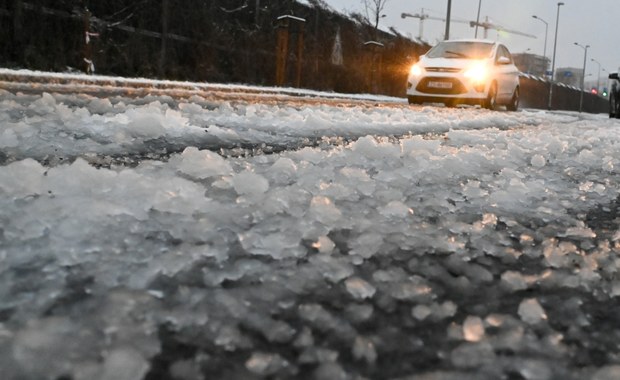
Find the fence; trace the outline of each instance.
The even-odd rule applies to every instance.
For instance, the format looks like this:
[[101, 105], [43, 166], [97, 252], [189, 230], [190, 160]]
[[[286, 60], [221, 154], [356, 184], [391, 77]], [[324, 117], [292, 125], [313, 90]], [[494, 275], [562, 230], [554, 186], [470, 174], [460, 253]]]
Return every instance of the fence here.
[[[246, 1], [236, 0], [82, 0], [78, 6], [71, 0], [0, 0], [0, 66], [52, 71], [85, 70], [85, 58], [93, 63], [97, 73], [134, 77], [154, 77], [183, 80], [292, 86], [349, 93], [369, 92], [404, 97], [408, 69], [430, 46], [413, 41], [394, 32], [376, 32], [358, 19], [343, 16], [318, 6], [320, 2], [308, 0], [312, 5], [304, 5], [292, 0], [270, 2], [261, 8], [248, 7]], [[305, 20], [303, 44], [303, 62], [298, 62], [302, 54], [298, 52], [285, 57], [288, 63], [276, 82], [277, 20], [287, 13]], [[549, 82], [525, 74], [521, 79], [522, 106], [543, 109], [548, 109]], [[577, 89], [554, 85], [552, 109], [578, 110], [580, 93]], [[583, 93], [583, 111], [597, 113], [608, 112], [607, 99], [588, 93]], [[85, 46], [85, 36], [88, 32], [90, 37], [90, 46]], [[86, 20], [87, 11], [84, 5], [89, 5], [90, 17]], [[367, 43], [376, 38], [380, 44], [371, 44]]]
[[[529, 108], [544, 109], [548, 109], [549, 91], [550, 82], [538, 77], [527, 75], [520, 76], [521, 96], [521, 106]], [[559, 84], [554, 84], [552, 99], [551, 109], [562, 110], [578, 111], [580, 107], [580, 101], [581, 93], [580, 89]], [[609, 112], [609, 103], [608, 99], [588, 92], [583, 92], [583, 98], [582, 111], [590, 113], [605, 113]]]
[[[85, 70], [85, 59], [92, 62], [97, 74], [199, 81], [294, 86], [353, 93], [371, 91], [392, 96], [403, 96], [407, 70], [394, 66], [397, 61], [403, 68], [429, 48], [394, 33], [380, 32], [378, 38], [385, 47], [382, 52], [383, 69], [372, 78], [378, 83], [370, 83], [368, 59], [364, 44], [374, 33], [370, 26], [316, 5], [305, 5], [291, 0], [264, 3], [262, 7], [247, 6], [246, 0], [104, 0], [75, 2], [67, 0], [0, 0], [0, 41], [0, 66], [50, 71]], [[276, 82], [277, 20], [283, 15], [291, 15], [306, 20], [303, 42], [303, 54], [291, 54], [285, 58], [289, 63]], [[336, 41], [339, 45], [341, 60], [332, 59]], [[85, 35], [91, 36], [89, 46], [85, 46]], [[87, 18], [86, 4], [91, 16]], [[301, 56], [304, 62], [297, 62]]]

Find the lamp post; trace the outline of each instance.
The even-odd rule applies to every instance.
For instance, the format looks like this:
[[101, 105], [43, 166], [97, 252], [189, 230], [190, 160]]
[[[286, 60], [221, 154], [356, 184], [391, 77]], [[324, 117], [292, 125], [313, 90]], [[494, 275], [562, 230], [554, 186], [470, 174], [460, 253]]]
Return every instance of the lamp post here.
[[449, 41], [451, 15], [451, 10], [452, 0], [448, 0], [447, 7], [446, 25], [445, 30], [445, 34], [444, 39]]
[[475, 32], [475, 37], [477, 40], [478, 33], [478, 29], [480, 20], [481, 4], [482, 0], [479, 0], [479, 4], [478, 7], [476, 23]]
[[558, 2], [557, 7], [558, 5], [556, 20], [556, 25], [554, 45], [552, 64], [551, 77], [549, 92], [548, 101], [548, 109], [551, 110], [553, 90], [553, 86], [555, 69], [555, 65], [557, 46], [557, 41], [558, 29], [559, 21], [560, 7], [565, 4], [562, 2]]
[[597, 85], [596, 89], [597, 91], [597, 95], [599, 94], [600, 90], [600, 79], [601, 67], [601, 63], [596, 60], [597, 59], [592, 58], [591, 61], [596, 63], [597, 65], [598, 63], [598, 68]]
[[585, 81], [586, 71], [587, 55], [587, 51], [589, 47], [590, 49], [590, 45], [588, 45], [584, 46], [576, 42], [574, 42], [575, 45], [580, 47], [585, 50], [584, 51], [584, 56], [583, 73], [581, 81], [581, 86], [580, 101], [579, 110], [580, 114], [582, 112], [583, 100], [584, 87]]
[[545, 38], [543, 54], [543, 60], [545, 63], [545, 72], [547, 71], [546, 68], [547, 68], [546, 63], [546, 52], [547, 46], [548, 26], [548, 22], [541, 18], [535, 15], [532, 16], [532, 17], [544, 23], [545, 25]]

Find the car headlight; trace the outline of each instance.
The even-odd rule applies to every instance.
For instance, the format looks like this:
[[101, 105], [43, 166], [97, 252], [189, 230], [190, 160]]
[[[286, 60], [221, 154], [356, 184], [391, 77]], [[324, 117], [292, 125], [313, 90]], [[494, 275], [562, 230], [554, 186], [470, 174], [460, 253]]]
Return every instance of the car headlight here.
[[415, 64], [411, 67], [410, 71], [410, 75], [417, 78], [418, 77], [420, 77], [423, 73], [423, 69], [419, 64]]
[[476, 64], [464, 71], [464, 76], [474, 82], [480, 83], [486, 80], [488, 75], [488, 70], [485, 65], [481, 63]]

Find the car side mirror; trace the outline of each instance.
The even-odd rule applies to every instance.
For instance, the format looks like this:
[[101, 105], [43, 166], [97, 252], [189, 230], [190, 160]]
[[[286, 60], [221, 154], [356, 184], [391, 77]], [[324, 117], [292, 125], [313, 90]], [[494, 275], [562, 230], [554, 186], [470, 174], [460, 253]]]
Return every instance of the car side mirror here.
[[506, 65], [511, 63], [511, 60], [508, 58], [504, 56], [500, 57], [499, 57], [497, 61], [497, 64], [502, 65]]
[[609, 79], [613, 79], [620, 80], [619, 74], [617, 73], [610, 73], [609, 75]]

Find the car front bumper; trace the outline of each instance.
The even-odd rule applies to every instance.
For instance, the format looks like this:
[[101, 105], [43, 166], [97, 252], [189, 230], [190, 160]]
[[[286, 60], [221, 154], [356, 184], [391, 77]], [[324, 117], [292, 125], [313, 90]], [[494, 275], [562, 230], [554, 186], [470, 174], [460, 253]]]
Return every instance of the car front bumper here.
[[486, 82], [476, 83], [462, 75], [443, 75], [440, 73], [432, 73], [415, 78], [411, 76], [408, 78], [406, 95], [411, 99], [418, 99], [421, 101], [440, 102], [452, 99], [456, 99], [466, 103], [474, 103], [478, 104], [482, 101], [486, 99], [489, 85]]

